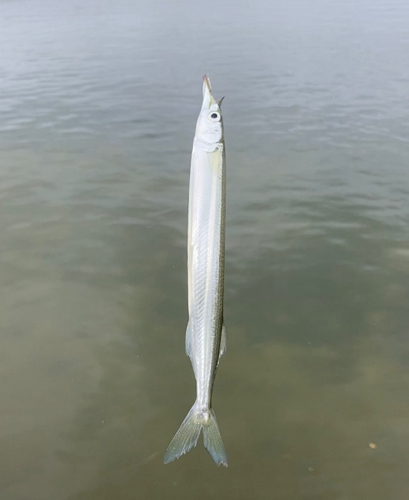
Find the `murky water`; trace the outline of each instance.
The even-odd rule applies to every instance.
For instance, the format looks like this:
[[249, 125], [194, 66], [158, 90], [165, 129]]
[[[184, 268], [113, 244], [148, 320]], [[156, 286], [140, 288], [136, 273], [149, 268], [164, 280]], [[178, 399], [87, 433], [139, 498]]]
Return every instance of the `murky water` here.
[[[2, 500], [248, 499], [323, 500], [406, 500], [409, 496], [409, 307], [409, 65], [409, 7], [407, 2], [297, 0], [273, 2], [136, 2], [129, 0], [34, 2], [16, 0], [0, 2], [0, 373], [0, 487]], [[225, 303], [228, 351], [219, 368], [213, 401], [229, 457], [229, 469], [217, 469], [201, 445], [176, 463], [162, 465], [163, 452], [194, 400], [193, 374], [183, 348], [187, 317], [186, 258], [187, 195], [191, 142], [201, 98], [201, 74], [210, 74], [216, 98], [226, 94], [224, 105], [228, 170], [227, 259]]]

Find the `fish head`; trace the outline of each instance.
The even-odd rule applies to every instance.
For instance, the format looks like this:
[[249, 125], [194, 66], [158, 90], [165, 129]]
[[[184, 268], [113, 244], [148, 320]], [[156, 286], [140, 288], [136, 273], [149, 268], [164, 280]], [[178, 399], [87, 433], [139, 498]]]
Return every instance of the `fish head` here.
[[209, 78], [205, 75], [203, 78], [203, 101], [196, 128], [196, 138], [201, 141], [208, 144], [213, 144], [220, 143], [223, 139], [223, 123], [221, 109], [221, 104], [224, 98], [220, 99], [219, 101], [215, 100], [212, 94], [212, 89]]

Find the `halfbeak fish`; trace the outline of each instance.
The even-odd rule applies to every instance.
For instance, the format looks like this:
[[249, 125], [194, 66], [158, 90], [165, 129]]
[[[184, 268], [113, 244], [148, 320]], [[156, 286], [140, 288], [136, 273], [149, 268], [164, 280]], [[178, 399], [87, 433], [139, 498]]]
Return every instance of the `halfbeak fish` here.
[[186, 353], [190, 357], [196, 381], [197, 398], [194, 404], [168, 447], [163, 462], [168, 463], [181, 456], [197, 445], [198, 438], [203, 430], [204, 445], [216, 464], [227, 466], [227, 457], [214, 412], [212, 408], [212, 393], [216, 372], [220, 359], [226, 351], [226, 334], [223, 317], [226, 184], [224, 135], [220, 101], [214, 100], [209, 77], [203, 76], [203, 101], [196, 127], [191, 162], [188, 225], [188, 300], [189, 320], [186, 333]]

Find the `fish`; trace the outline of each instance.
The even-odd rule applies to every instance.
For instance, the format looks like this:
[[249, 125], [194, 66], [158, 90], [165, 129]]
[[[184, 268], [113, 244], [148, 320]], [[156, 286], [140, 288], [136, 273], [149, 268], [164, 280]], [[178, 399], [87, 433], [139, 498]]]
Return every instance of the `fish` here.
[[196, 446], [200, 435], [203, 430], [204, 445], [216, 464], [228, 466], [227, 456], [212, 405], [212, 394], [217, 369], [221, 358], [226, 353], [226, 330], [224, 326], [223, 311], [225, 258], [226, 192], [226, 161], [223, 123], [221, 105], [224, 97], [218, 101], [214, 99], [209, 78], [205, 75], [203, 79], [203, 100], [196, 127], [191, 160], [188, 218], [188, 308], [189, 318], [186, 333], [185, 352], [190, 358], [196, 381], [196, 400], [170, 444], [164, 456], [164, 464], [179, 458]]

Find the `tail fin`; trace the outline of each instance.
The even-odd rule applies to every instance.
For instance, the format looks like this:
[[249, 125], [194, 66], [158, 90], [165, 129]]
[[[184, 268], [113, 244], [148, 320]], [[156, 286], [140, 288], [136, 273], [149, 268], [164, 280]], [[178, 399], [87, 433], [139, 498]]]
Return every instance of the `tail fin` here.
[[227, 457], [213, 409], [205, 413], [197, 409], [196, 402], [187, 415], [170, 444], [164, 456], [164, 463], [166, 464], [176, 459], [190, 451], [196, 445], [202, 429], [203, 429], [205, 447], [214, 461], [218, 466], [222, 464], [227, 467]]
[[214, 461], [218, 466], [222, 464], [227, 467], [228, 465], [227, 461], [227, 457], [220, 432], [218, 426], [215, 414], [213, 410], [210, 410], [210, 418], [207, 423], [203, 425], [204, 445]]
[[196, 446], [203, 425], [197, 421], [195, 405], [194, 405], [185, 418], [176, 434], [169, 445], [164, 458], [164, 464], [168, 463], [178, 458], [189, 451]]

